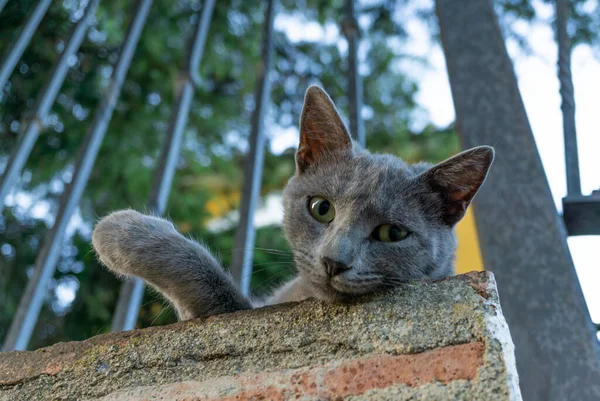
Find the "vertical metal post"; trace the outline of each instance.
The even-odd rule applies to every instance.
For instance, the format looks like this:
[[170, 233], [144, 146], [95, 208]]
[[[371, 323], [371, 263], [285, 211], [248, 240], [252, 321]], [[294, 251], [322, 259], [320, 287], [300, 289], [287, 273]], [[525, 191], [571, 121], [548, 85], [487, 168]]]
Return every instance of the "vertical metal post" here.
[[84, 15], [74, 29], [58, 62], [54, 67], [49, 80], [41, 92], [36, 102], [32, 117], [23, 125], [16, 145], [11, 154], [3, 174], [0, 178], [0, 213], [2, 212], [5, 198], [24, 166], [28, 158], [41, 130], [44, 126], [47, 115], [50, 110], [63, 83], [69, 68], [69, 59], [79, 48], [85, 37], [86, 32], [98, 4], [100, 0], [92, 0], [88, 5]]
[[234, 243], [234, 250], [231, 268], [231, 272], [234, 280], [240, 283], [241, 290], [245, 295], [249, 294], [252, 268], [255, 239], [254, 214], [259, 198], [264, 161], [265, 143], [265, 132], [264, 122], [270, 100], [271, 84], [270, 73], [273, 61], [273, 24], [276, 11], [276, 0], [267, 0], [267, 7], [263, 30], [263, 40], [261, 52], [261, 59], [258, 69], [257, 84], [255, 94], [255, 107], [252, 118], [251, 130], [249, 140], [249, 149], [244, 170], [244, 177], [239, 224], [237, 228]]
[[568, 0], [556, 0], [556, 33], [558, 48], [558, 75], [560, 83], [561, 107], [563, 118], [563, 128], [565, 153], [566, 173], [568, 195], [580, 195], [581, 191], [575, 117], [575, 107], [574, 90], [571, 72], [571, 60], [570, 39], [567, 31], [568, 15]]
[[31, 39], [35, 31], [45, 14], [52, 1], [53, 0], [40, 0], [37, 5], [28, 17], [27, 22], [15, 42], [8, 49], [2, 60], [0, 70], [0, 90], [2, 89], [15, 67]]
[[93, 123], [79, 152], [76, 160], [74, 177], [61, 198], [56, 219], [36, 260], [34, 273], [27, 285], [3, 346], [3, 351], [26, 349], [47, 293], [47, 286], [55, 270], [56, 263], [59, 257], [65, 229], [78, 204], [92, 169], [98, 152], [119, 97], [122, 86], [153, 0], [140, 0], [133, 20], [130, 26], [118, 61], [113, 73], [109, 87], [95, 116]]
[[486, 144], [494, 145], [497, 156], [486, 183], [479, 192], [474, 203], [477, 227], [485, 268], [494, 272], [498, 283], [503, 310], [509, 325], [516, 351], [516, 359], [523, 399], [533, 401], [600, 400], [600, 356], [596, 336], [567, 245], [565, 231], [556, 209], [527, 117], [514, 72], [491, 0], [460, 2], [453, 0], [436, 0], [436, 9], [456, 113], [456, 126], [464, 147]]
[[[4, 7], [8, 1], [9, 0], [0, 0], [0, 13], [1, 13]], [[2, 88], [0, 85], [0, 89]]]
[[363, 121], [361, 113], [363, 102], [363, 93], [362, 80], [359, 71], [359, 66], [358, 51], [360, 36], [360, 31], [357, 19], [355, 13], [355, 4], [354, 0], [345, 0], [345, 17], [342, 23], [342, 33], [346, 36], [348, 45], [348, 92], [350, 116], [350, 130], [352, 137], [364, 148], [366, 140]]
[[[215, 0], [206, 0], [203, 5], [202, 12], [198, 17], [194, 31], [188, 43], [187, 58], [179, 73], [176, 91], [176, 97], [171, 114], [167, 135], [164, 141], [158, 165], [155, 170], [151, 192], [148, 203], [150, 211], [157, 215], [164, 215], [180, 151], [182, 140], [194, 94], [194, 87], [198, 80], [197, 75], [204, 51], [206, 41], [215, 3]], [[121, 331], [134, 329], [143, 296], [144, 282], [137, 278], [133, 280], [124, 282], [121, 289], [111, 328], [112, 331]]]

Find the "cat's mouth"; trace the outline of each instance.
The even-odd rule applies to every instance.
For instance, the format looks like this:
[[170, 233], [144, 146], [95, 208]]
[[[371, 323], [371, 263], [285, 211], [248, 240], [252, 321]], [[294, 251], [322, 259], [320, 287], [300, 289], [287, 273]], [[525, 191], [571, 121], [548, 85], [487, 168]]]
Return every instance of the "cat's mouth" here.
[[310, 283], [312, 287], [312, 296], [319, 299], [330, 301], [350, 301], [359, 296], [374, 293], [385, 288], [384, 277], [375, 273], [359, 272], [355, 270], [341, 273], [332, 277], [322, 274], [314, 268], [312, 263], [307, 269], [302, 263], [297, 263], [300, 274], [306, 282]]

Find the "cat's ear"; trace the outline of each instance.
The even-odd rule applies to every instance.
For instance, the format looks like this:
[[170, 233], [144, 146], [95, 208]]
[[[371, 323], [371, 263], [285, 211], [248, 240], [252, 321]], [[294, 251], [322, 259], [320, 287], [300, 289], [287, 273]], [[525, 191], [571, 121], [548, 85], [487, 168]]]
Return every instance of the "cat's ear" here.
[[298, 172], [302, 172], [318, 159], [325, 156], [329, 153], [339, 150], [352, 149], [352, 144], [350, 136], [334, 104], [326, 92], [322, 89], [316, 86], [311, 86], [306, 91], [304, 104], [300, 122], [300, 141], [296, 157], [296, 161]]
[[441, 196], [442, 204], [442, 218], [445, 223], [452, 226], [462, 219], [467, 208], [485, 180], [494, 158], [494, 148], [487, 146], [479, 146], [465, 151], [451, 158], [436, 165], [422, 174], [420, 178], [424, 180], [434, 192]]

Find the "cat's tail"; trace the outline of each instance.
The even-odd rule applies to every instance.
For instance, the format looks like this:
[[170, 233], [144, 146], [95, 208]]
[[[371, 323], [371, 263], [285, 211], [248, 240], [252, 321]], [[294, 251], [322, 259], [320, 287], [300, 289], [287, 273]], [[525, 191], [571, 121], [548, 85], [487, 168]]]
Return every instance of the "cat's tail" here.
[[153, 216], [145, 215], [132, 210], [125, 210], [115, 212], [103, 218], [95, 227], [92, 237], [92, 244], [101, 262], [118, 275], [140, 277], [164, 295], [175, 307], [181, 320], [208, 316], [242, 310], [253, 309], [250, 300], [241, 294], [229, 274], [224, 271], [217, 261], [204, 246], [185, 237], [177, 231], [170, 221]]

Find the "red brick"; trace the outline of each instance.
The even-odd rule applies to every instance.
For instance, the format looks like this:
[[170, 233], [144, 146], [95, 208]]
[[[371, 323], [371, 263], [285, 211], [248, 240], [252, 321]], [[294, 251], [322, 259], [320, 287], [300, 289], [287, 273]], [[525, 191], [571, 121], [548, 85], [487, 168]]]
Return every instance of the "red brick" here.
[[[484, 345], [481, 341], [466, 344], [443, 347], [416, 354], [404, 355], [392, 355], [382, 354], [342, 361], [335, 361], [325, 364], [300, 369], [231, 376], [204, 382], [185, 382], [159, 387], [151, 391], [153, 399], [201, 400], [205, 401], [266, 400], [280, 401], [298, 398], [325, 399], [336, 399], [354, 395], [360, 395], [372, 389], [382, 389], [395, 385], [405, 384], [414, 387], [433, 382], [447, 383], [460, 379], [469, 380], [474, 378], [483, 362]], [[120, 400], [135, 400], [140, 398], [133, 396], [119, 396]]]

